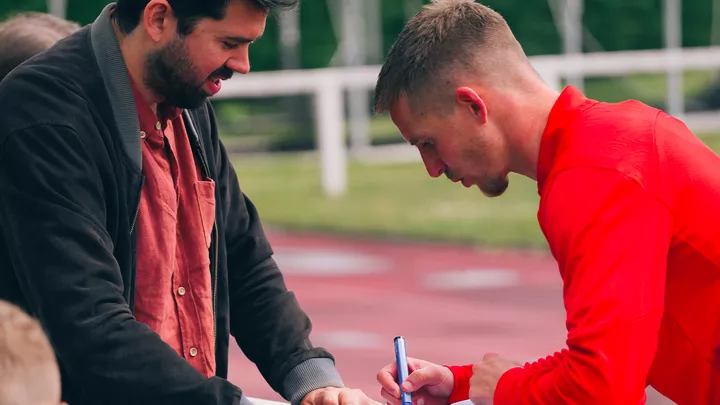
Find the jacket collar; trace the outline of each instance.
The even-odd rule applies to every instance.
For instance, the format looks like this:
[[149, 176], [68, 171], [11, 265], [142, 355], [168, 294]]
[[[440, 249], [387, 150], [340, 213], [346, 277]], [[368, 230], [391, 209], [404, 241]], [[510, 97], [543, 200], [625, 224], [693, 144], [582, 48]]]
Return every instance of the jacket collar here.
[[130, 78], [110, 17], [111, 10], [115, 7], [115, 3], [109, 3], [91, 25], [91, 41], [93, 50], [112, 108], [116, 126], [124, 148], [131, 161], [138, 170], [142, 170], [142, 155], [140, 130]]

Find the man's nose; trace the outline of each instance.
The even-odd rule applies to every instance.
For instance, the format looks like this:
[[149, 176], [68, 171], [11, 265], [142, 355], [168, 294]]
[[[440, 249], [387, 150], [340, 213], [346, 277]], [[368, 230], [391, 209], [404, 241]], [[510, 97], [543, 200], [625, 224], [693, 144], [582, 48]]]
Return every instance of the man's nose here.
[[238, 54], [229, 59], [226, 64], [226, 67], [237, 73], [241, 74], [245, 74], [249, 73], [250, 69], [250, 65], [249, 56], [248, 50], [245, 48], [241, 50], [238, 50]]
[[438, 178], [444, 174], [446, 167], [444, 163], [440, 159], [422, 154], [421, 154], [424, 164], [429, 175], [434, 178]]

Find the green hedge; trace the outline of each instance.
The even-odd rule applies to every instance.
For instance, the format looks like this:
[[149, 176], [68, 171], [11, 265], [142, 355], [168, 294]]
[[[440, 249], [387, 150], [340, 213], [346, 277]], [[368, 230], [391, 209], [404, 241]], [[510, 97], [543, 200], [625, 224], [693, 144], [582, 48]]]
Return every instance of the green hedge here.
[[[585, 0], [584, 24], [604, 50], [622, 50], [657, 48], [663, 45], [662, 22], [662, 0]], [[561, 42], [547, 0], [488, 0], [483, 2], [505, 16], [529, 55], [557, 53], [561, 51]], [[327, 2], [336, 0], [301, 0], [301, 63], [303, 68], [313, 68], [327, 66], [336, 48], [336, 39], [333, 32]], [[683, 5], [683, 46], [709, 46], [712, 9], [712, 0], [684, 0]], [[255, 71], [279, 69], [279, 62], [277, 40], [277, 28], [272, 17], [265, 36], [252, 47], [252, 64]], [[402, 28], [406, 18], [403, 0], [381, 0], [383, 38], [386, 51]], [[68, 0], [68, 17], [83, 24], [91, 23], [107, 2], [106, 0]], [[0, 18], [22, 10], [45, 11], [46, 0], [0, 0]]]
[[[243, 138], [231, 143], [238, 149], [294, 150], [312, 148], [315, 142], [311, 98], [278, 99], [217, 102], [221, 129], [225, 136]], [[586, 51], [647, 49], [661, 47], [663, 43], [662, 22], [662, 0], [585, 0], [584, 25], [592, 35], [591, 45], [586, 47]], [[503, 14], [529, 55], [561, 53], [562, 43], [547, 0], [487, 0], [483, 3]], [[332, 27], [327, 2], [340, 0], [301, 0], [301, 68], [327, 67], [337, 47], [337, 42]], [[712, 0], [684, 0], [683, 5], [683, 46], [705, 46], [710, 45], [712, 8]], [[275, 70], [280, 68], [276, 16], [271, 16], [264, 37], [251, 47], [251, 62], [253, 71]], [[381, 5], [384, 53], [389, 48], [406, 21], [405, 0], [381, 0]], [[106, 0], [68, 0], [68, 18], [84, 24], [92, 22], [107, 2]], [[44, 11], [47, 0], [0, 0], [0, 18], [22, 10]], [[622, 91], [625, 79], [612, 80], [598, 78], [587, 82], [591, 86], [619, 90], [610, 95], [604, 95], [607, 99], [624, 98], [626, 94]], [[662, 100], [650, 100], [657, 104]], [[278, 111], [290, 112], [278, 115]]]

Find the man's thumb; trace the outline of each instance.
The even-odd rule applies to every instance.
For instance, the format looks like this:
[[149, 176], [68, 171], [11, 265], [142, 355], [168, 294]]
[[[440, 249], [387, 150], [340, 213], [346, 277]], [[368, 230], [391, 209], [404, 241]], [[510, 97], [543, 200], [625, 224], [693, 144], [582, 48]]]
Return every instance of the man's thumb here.
[[432, 368], [423, 368], [415, 371], [410, 374], [407, 379], [403, 382], [402, 387], [406, 392], [413, 392], [418, 390], [424, 386], [428, 385], [432, 385], [438, 382], [437, 380], [440, 373], [434, 372]]

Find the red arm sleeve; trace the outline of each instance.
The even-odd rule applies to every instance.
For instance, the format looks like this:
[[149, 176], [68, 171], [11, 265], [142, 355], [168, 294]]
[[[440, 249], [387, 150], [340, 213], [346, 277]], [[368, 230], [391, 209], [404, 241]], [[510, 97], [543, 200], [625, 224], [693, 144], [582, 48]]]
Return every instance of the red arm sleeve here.
[[472, 373], [473, 363], [468, 365], [456, 366], [447, 366], [453, 374], [454, 379], [453, 390], [449, 399], [449, 404], [469, 399], [469, 383]]
[[663, 308], [666, 264], [671, 235], [669, 210], [637, 182], [614, 171], [592, 168], [571, 168], [560, 173], [545, 187], [551, 187], [539, 212], [540, 220], [554, 256], [558, 262], [564, 285], [563, 297], [567, 313], [567, 349], [545, 360], [510, 370], [501, 377], [495, 392], [495, 405], [556, 404], [641, 404], [645, 402], [646, 377], [654, 357]]

